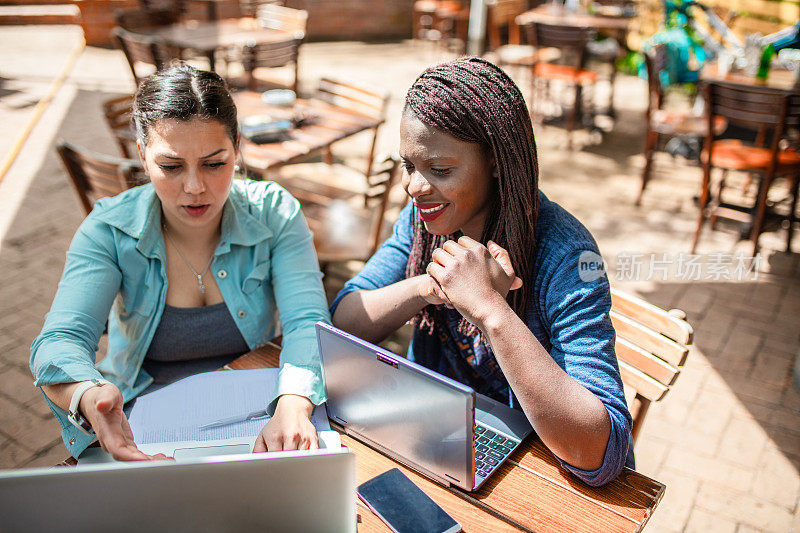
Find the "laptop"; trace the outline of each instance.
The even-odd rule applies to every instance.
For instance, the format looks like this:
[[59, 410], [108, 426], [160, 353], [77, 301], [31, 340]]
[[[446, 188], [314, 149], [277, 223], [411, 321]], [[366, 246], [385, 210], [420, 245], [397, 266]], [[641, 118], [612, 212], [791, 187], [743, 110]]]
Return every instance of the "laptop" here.
[[318, 322], [316, 326], [318, 342], [324, 370], [329, 418], [343, 427], [346, 433], [382, 452], [401, 463], [446, 486], [454, 485], [468, 491], [477, 490], [533, 430], [524, 413], [478, 393], [469, 387], [325, 323]]
[[85, 533], [92, 531], [136, 532], [218, 532], [227, 531], [356, 532], [356, 479], [354, 454], [345, 448], [324, 450], [210, 457], [188, 461], [165, 461], [99, 464], [74, 468], [69, 467], [0, 471], [0, 532], [52, 531]]

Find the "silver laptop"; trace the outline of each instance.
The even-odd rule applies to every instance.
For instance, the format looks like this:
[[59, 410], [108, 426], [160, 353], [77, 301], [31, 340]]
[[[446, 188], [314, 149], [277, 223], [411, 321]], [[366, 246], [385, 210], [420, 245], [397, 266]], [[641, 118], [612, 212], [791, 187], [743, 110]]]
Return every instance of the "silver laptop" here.
[[314, 532], [356, 532], [356, 495], [355, 456], [345, 448], [330, 450], [208, 457], [191, 461], [168, 461], [100, 464], [78, 467], [0, 471], [0, 532], [26, 532], [51, 531], [84, 533], [98, 531], [131, 532], [227, 532], [261, 531]]
[[320, 321], [317, 325], [317, 336], [324, 369], [328, 415], [351, 435], [415, 470], [445, 485], [453, 485], [469, 491], [477, 489], [533, 430], [524, 413], [477, 393], [471, 388]]

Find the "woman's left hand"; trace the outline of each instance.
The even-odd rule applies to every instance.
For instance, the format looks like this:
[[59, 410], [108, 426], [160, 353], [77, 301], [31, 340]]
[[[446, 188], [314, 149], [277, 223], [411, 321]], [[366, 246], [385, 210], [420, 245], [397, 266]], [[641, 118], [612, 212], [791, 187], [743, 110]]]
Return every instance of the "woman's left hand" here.
[[310, 420], [315, 405], [306, 397], [297, 395], [287, 394], [280, 397], [273, 416], [262, 429], [255, 443], [253, 452], [260, 452], [305, 449], [315, 449], [319, 447], [317, 431]]
[[472, 323], [480, 327], [495, 306], [506, 305], [505, 299], [508, 291], [522, 287], [522, 280], [516, 277], [507, 251], [490, 240], [487, 247], [467, 236], [463, 236], [456, 242], [448, 240], [442, 247], [434, 250], [431, 263], [427, 266], [427, 272], [438, 284], [441, 291], [440, 298], [450, 304]]

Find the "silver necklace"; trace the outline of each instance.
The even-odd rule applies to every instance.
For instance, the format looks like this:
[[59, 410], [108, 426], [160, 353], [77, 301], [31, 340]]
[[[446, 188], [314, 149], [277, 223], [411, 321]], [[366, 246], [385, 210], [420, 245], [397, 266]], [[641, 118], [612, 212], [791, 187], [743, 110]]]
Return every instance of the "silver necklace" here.
[[197, 278], [198, 286], [199, 291], [204, 295], [207, 290], [202, 278], [208, 271], [214, 259], [213, 253], [208, 263], [202, 273], [199, 273], [193, 268], [167, 230], [166, 226], [164, 224], [163, 229], [164, 233], [175, 248], [179, 255], [190, 270]]

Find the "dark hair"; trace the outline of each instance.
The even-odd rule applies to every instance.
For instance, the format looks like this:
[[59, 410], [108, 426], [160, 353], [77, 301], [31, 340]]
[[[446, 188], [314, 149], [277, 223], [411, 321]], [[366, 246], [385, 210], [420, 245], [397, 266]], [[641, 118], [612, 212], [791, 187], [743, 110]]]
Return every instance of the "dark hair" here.
[[136, 129], [138, 139], [143, 146], [147, 144], [149, 132], [153, 125], [162, 119], [174, 119], [188, 121], [196, 117], [205, 120], [215, 120], [225, 127], [234, 147], [238, 147], [239, 138], [238, 134], [237, 109], [224, 80], [216, 73], [197, 69], [184, 63], [178, 63], [166, 69], [156, 72], [142, 81], [135, 96], [132, 112], [132, 121]]
[[[493, 156], [498, 176], [496, 185], [490, 188], [489, 207], [481, 238], [483, 245], [492, 240], [508, 251], [515, 272], [523, 281], [523, 289], [508, 292], [507, 299], [514, 312], [525, 321], [534, 274], [532, 267], [535, 248], [535, 228], [538, 209], [538, 163], [531, 121], [523, 96], [516, 85], [503, 70], [482, 58], [464, 57], [425, 70], [417, 79], [407, 93], [404, 111], [429, 126], [447, 133], [461, 140], [478, 144]], [[443, 245], [446, 240], [459, 238], [461, 233], [441, 236], [427, 233], [421, 220], [415, 216], [412, 247], [406, 271], [408, 277], [424, 274], [434, 249]], [[432, 333], [438, 321], [436, 306], [426, 306], [413, 320], [421, 328]], [[471, 336], [478, 332], [476, 327], [463, 319], [458, 330]]]

